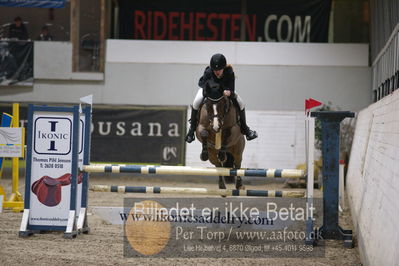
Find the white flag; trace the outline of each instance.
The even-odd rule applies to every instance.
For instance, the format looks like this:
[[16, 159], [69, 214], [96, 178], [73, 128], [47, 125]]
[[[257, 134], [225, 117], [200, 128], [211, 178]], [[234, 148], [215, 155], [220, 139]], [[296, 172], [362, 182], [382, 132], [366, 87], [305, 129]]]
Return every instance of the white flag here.
[[81, 98], [80, 97], [80, 102], [83, 103], [89, 104], [92, 105], [93, 101], [93, 95], [87, 95], [89, 96], [85, 96]]

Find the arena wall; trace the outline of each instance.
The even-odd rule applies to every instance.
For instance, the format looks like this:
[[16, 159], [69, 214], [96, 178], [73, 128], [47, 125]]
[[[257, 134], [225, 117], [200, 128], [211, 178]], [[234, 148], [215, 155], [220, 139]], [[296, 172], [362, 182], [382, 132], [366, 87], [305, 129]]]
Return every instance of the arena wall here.
[[[105, 69], [104, 73], [93, 73], [72, 72], [72, 45], [68, 42], [34, 42], [34, 87], [13, 87], [0, 89], [0, 100], [9, 102], [76, 103], [80, 97], [93, 94], [95, 104], [128, 105], [173, 105], [190, 106], [197, 90], [197, 82], [204, 69], [209, 63], [210, 55], [216, 52], [223, 52], [234, 67], [236, 74], [236, 88], [246, 104], [248, 124], [259, 133], [259, 139], [247, 143], [242, 167], [269, 167], [294, 168], [299, 164], [304, 162], [304, 130], [303, 119], [304, 99], [312, 97], [326, 103], [331, 102], [332, 106], [344, 110], [358, 111], [371, 103], [371, 77], [368, 65], [368, 44], [275, 43], [160, 41], [107, 40]], [[195, 143], [187, 145], [186, 160], [187, 165], [204, 164], [198, 160], [199, 146]]]
[[226, 54], [229, 63], [233, 64], [237, 76], [236, 87], [250, 111], [302, 111], [304, 98], [312, 97], [347, 110], [357, 111], [369, 105], [371, 101], [370, 69], [368, 65], [368, 44], [268, 43], [162, 41], [107, 40], [105, 69], [104, 73], [71, 72], [72, 47], [70, 42], [34, 42], [34, 87], [3, 87], [0, 91], [1, 101], [75, 103], [80, 97], [90, 94], [94, 94], [94, 102], [100, 104], [160, 105], [190, 105], [197, 90], [197, 82], [213, 53], [220, 52]]
[[346, 184], [348, 197], [362, 261], [366, 265], [397, 265], [399, 258], [397, 247], [399, 243], [399, 235], [397, 231], [399, 216], [399, 165], [397, 160], [399, 153], [399, 90], [362, 110], [358, 115], [356, 129], [351, 154]]

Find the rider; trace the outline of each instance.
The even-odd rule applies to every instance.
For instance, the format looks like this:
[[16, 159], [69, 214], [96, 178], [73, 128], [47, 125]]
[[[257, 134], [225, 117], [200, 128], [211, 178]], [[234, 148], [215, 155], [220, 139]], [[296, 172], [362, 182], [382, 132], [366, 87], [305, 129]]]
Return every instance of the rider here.
[[202, 77], [199, 80], [198, 84], [200, 88], [197, 93], [193, 102], [190, 123], [190, 128], [185, 139], [190, 144], [195, 138], [194, 133], [196, 129], [198, 121], [197, 116], [200, 105], [205, 97], [207, 97], [207, 88], [212, 87], [216, 84], [223, 91], [223, 95], [230, 96], [233, 102], [239, 110], [240, 124], [242, 133], [245, 135], [247, 140], [251, 140], [257, 138], [257, 132], [250, 129], [246, 123], [245, 106], [238, 94], [235, 91], [235, 77], [232, 66], [226, 64], [226, 59], [224, 55], [219, 53], [213, 55], [210, 61], [210, 66], [207, 66]]

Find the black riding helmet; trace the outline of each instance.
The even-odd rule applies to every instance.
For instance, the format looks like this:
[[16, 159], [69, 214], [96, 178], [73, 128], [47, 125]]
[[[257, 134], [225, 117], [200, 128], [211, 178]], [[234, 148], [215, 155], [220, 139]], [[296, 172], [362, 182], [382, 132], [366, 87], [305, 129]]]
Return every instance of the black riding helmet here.
[[214, 54], [211, 58], [210, 62], [210, 66], [212, 70], [220, 70], [225, 68], [226, 66], [226, 60], [225, 55], [217, 53], [219, 54]]

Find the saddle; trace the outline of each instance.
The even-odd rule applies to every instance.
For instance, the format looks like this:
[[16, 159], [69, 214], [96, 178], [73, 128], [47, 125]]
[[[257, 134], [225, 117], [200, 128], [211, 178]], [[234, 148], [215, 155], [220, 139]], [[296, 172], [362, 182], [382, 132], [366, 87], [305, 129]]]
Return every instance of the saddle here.
[[[50, 207], [56, 206], [60, 203], [61, 199], [61, 186], [71, 185], [71, 178], [72, 176], [69, 172], [57, 178], [53, 178], [48, 176], [44, 176], [39, 179], [33, 183], [31, 189], [34, 194], [37, 195], [38, 200], [43, 204]], [[82, 183], [83, 176], [82, 172], [78, 176], [78, 184]]]

